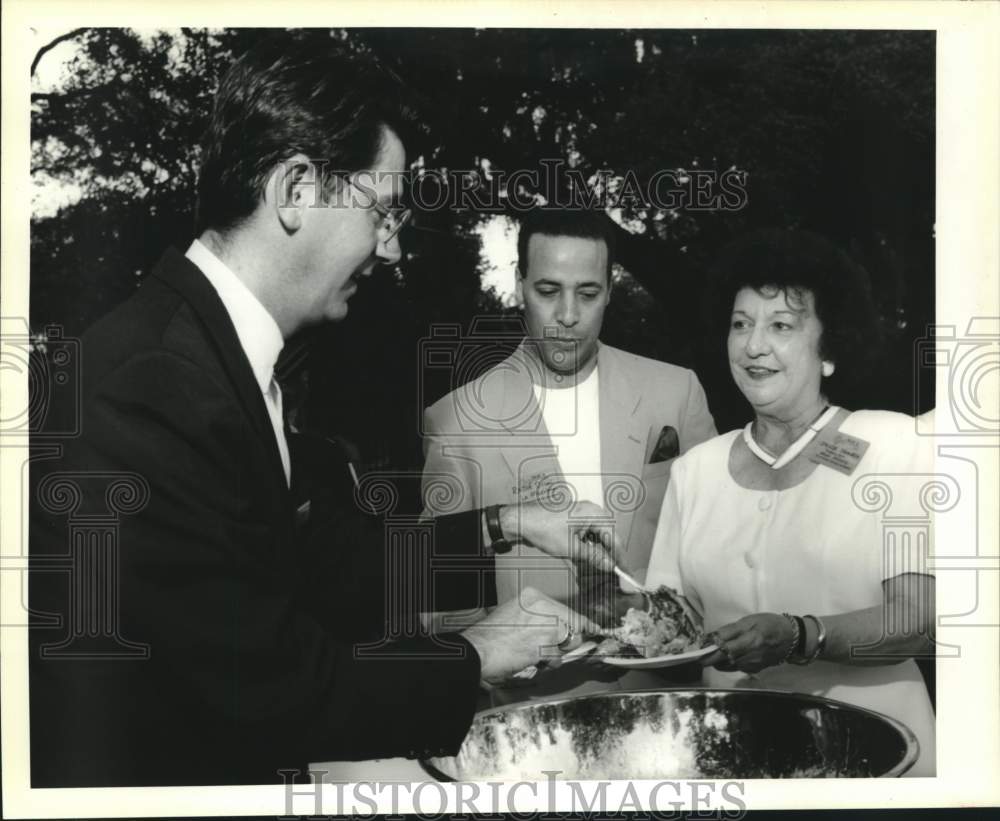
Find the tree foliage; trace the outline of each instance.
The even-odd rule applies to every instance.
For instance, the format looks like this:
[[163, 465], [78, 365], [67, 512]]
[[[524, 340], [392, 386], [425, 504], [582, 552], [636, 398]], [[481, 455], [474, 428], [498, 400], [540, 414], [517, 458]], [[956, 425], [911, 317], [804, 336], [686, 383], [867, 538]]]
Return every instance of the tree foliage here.
[[[617, 285], [603, 338], [612, 343], [699, 369], [722, 429], [740, 422], [747, 410], [732, 393], [718, 340], [709, 334], [699, 307], [711, 285], [706, 273], [721, 244], [749, 226], [776, 225], [811, 227], [839, 242], [867, 267], [897, 363], [877, 395], [862, 398], [859, 404], [912, 410], [911, 342], [933, 318], [934, 130], [934, 39], [929, 32], [681, 30], [484, 30], [383, 28], [330, 31], [331, 42], [358, 52], [373, 52], [405, 78], [427, 128], [409, 154], [430, 169], [537, 169], [543, 160], [562, 160], [588, 178], [601, 171], [647, 178], [660, 169], [746, 170], [748, 203], [740, 211], [625, 209], [619, 257], [626, 271]], [[217, 78], [238, 52], [269, 32], [249, 29], [139, 32], [127, 29], [87, 29], [70, 33], [77, 47], [61, 87], [32, 94], [32, 174], [79, 188], [80, 201], [32, 221], [32, 320], [35, 327], [56, 322], [75, 335], [131, 292], [167, 245], [190, 243], [199, 145]], [[418, 391], [418, 345], [434, 322], [467, 326], [476, 313], [502, 311], [498, 300], [480, 288], [477, 226], [487, 216], [474, 209], [421, 214], [419, 223], [433, 230], [411, 232], [399, 270], [382, 272], [355, 297], [346, 323], [317, 333], [308, 370], [311, 396], [304, 419], [319, 430], [346, 432], [388, 462], [403, 466], [420, 464], [415, 434], [418, 405], [449, 385]], [[551, 199], [562, 177], [537, 192]], [[372, 401], [353, 402], [359, 390]]]

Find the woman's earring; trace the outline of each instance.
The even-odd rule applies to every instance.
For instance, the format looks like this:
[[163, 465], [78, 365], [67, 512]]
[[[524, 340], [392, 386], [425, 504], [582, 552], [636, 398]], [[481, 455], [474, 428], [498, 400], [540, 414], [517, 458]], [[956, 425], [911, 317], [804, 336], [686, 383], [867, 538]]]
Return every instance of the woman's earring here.
[[822, 361], [821, 371], [823, 376], [828, 377], [832, 376], [835, 370], [835, 364], [830, 361]]

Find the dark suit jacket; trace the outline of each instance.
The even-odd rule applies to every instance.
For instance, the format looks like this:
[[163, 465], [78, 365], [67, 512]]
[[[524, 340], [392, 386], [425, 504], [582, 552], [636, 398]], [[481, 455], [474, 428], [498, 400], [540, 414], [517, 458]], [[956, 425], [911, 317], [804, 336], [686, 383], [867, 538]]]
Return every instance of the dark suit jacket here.
[[[471, 722], [478, 690], [479, 659], [461, 637], [447, 637], [448, 649], [423, 636], [404, 638], [371, 657], [359, 657], [358, 643], [377, 642], [386, 633], [386, 613], [405, 616], [421, 604], [405, 593], [428, 579], [426, 563], [401, 575], [386, 563], [386, 530], [380, 518], [363, 515], [351, 499], [315, 504], [307, 526], [298, 521], [262, 396], [225, 309], [211, 285], [194, 265], [172, 249], [132, 298], [95, 325], [81, 340], [82, 385], [80, 437], [65, 444], [62, 457], [33, 461], [30, 604], [34, 613], [59, 615], [61, 626], [32, 628], [30, 674], [32, 787], [281, 782], [277, 769], [304, 767], [308, 761], [455, 752]], [[491, 571], [492, 561], [480, 559], [480, 519], [476, 513], [442, 518], [435, 523], [435, 555], [459, 557], [468, 571], [434, 576], [434, 607], [474, 607]], [[110, 589], [82, 594], [90, 573]], [[59, 495], [59, 481], [75, 486], [69, 497]], [[108, 490], [121, 477], [132, 491]], [[329, 473], [347, 475], [343, 463]]]

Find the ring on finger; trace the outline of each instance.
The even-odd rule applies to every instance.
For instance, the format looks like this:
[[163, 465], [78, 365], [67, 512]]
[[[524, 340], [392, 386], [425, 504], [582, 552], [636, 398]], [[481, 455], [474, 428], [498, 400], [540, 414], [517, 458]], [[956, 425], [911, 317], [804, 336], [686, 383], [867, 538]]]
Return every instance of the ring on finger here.
[[726, 657], [729, 664], [735, 667], [736, 663], [736, 659], [731, 650], [724, 645], [720, 648]]

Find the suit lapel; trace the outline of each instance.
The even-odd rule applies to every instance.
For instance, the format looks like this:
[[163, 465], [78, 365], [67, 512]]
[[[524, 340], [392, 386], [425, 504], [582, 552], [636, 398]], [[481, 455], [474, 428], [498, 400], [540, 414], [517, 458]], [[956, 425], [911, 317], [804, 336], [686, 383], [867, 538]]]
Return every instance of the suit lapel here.
[[627, 362], [608, 346], [601, 345], [598, 355], [599, 391], [599, 419], [601, 434], [601, 457], [605, 505], [614, 511], [623, 545], [627, 543], [635, 508], [640, 500], [634, 494], [640, 492], [637, 484], [641, 479], [648, 432], [642, 417], [638, 412], [642, 402], [642, 386], [633, 380]]
[[281, 487], [286, 493], [288, 489], [278, 447], [263, 396], [228, 313], [213, 286], [197, 267], [174, 248], [169, 248], [151, 273], [180, 293], [202, 320], [206, 335], [211, 342], [230, 379], [240, 403], [258, 434], [267, 444], [271, 456], [272, 474], [279, 479]]

